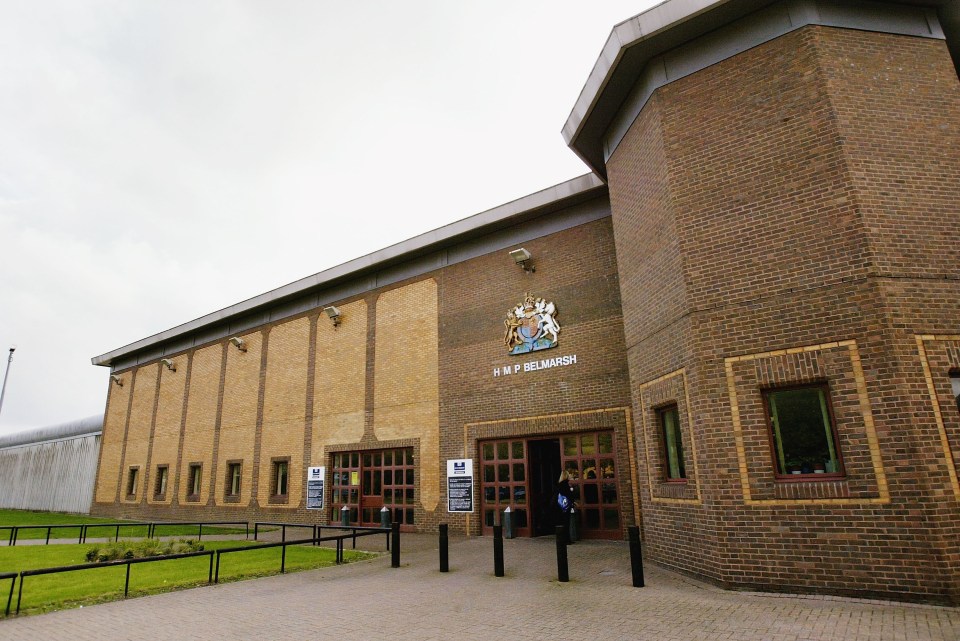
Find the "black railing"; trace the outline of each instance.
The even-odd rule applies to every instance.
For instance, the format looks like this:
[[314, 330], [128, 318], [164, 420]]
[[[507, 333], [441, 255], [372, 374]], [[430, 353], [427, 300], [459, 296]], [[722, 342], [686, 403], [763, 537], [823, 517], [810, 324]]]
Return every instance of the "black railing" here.
[[321, 532], [325, 530], [348, 530], [352, 532], [352, 548], [356, 549], [356, 540], [357, 536], [366, 536], [370, 534], [356, 534], [361, 532], [386, 533], [386, 549], [390, 551], [390, 529], [376, 526], [315, 525], [301, 524], [295, 524], [276, 522], [254, 522], [254, 540], [258, 541], [259, 529], [260, 526], [281, 527], [281, 541], [286, 541], [286, 528], [311, 528], [313, 539], [318, 540]]
[[73, 524], [27, 525], [0, 526], [0, 530], [9, 529], [8, 546], [16, 545], [21, 531], [26, 530], [46, 530], [45, 544], [49, 544], [52, 529], [79, 529], [78, 543], [85, 543], [90, 529], [101, 528], [114, 528], [114, 540], [119, 540], [121, 528], [130, 527], [147, 528], [146, 538], [153, 538], [157, 536], [157, 529], [164, 526], [199, 526], [198, 539], [202, 537], [202, 526], [220, 526], [227, 525], [243, 527], [245, 531], [245, 538], [249, 538], [249, 523], [245, 521], [207, 521], [203, 522], [125, 522], [103, 523]]
[[5, 612], [5, 616], [9, 615], [14, 588], [18, 574], [15, 572], [11, 573], [0, 573], [0, 580], [10, 579], [11, 581], [8, 597], [6, 604]]
[[213, 570], [213, 559], [214, 551], [211, 550], [142, 558], [124, 559], [99, 563], [91, 563], [20, 571], [19, 576], [19, 584], [16, 614], [20, 614], [24, 582], [25, 577], [108, 567], [126, 566], [124, 593], [125, 599], [129, 591], [130, 569], [131, 564], [162, 561], [201, 556], [209, 556], [208, 583], [210, 583]]
[[[278, 547], [282, 547], [280, 573], [285, 573], [285, 567], [286, 547], [292, 545], [316, 545], [320, 543], [332, 541], [336, 543], [336, 551], [335, 562], [340, 565], [344, 561], [344, 539], [353, 538], [355, 548], [356, 537], [368, 536], [386, 532], [389, 538], [390, 529], [381, 528], [365, 527], [363, 532], [358, 534], [355, 530], [350, 534], [303, 539], [260, 544], [235, 548], [220, 549], [215, 552], [217, 556], [213, 582], [218, 584], [220, 568], [220, 558], [223, 554]], [[304, 526], [308, 527], [328, 527], [326, 526]], [[267, 525], [272, 525], [267, 523], [261, 523]], [[285, 525], [279, 523], [275, 525]]]

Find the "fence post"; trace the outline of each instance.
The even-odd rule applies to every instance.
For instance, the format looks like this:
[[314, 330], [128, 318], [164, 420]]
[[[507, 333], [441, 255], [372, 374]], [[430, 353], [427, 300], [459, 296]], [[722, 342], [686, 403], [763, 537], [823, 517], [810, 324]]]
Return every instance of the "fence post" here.
[[399, 525], [398, 521], [391, 524], [391, 537], [392, 541], [391, 560], [391, 568], [400, 568], [400, 546]]
[[557, 556], [558, 578], [558, 582], [569, 582], [569, 576], [566, 543], [567, 534], [563, 525], [557, 525], [555, 529], [556, 535], [556, 550]]
[[198, 543], [201, 539], [202, 541], [202, 533], [203, 523], [200, 523], [199, 525], [198, 536]]
[[15, 584], [17, 580], [16, 575], [11, 578], [11, 583], [9, 591], [7, 603], [6, 602], [5, 616], [9, 616], [13, 593]]
[[128, 562], [126, 565], [126, 575], [125, 582], [124, 597], [126, 598], [128, 594], [130, 571], [131, 564]]
[[47, 527], [47, 529], [45, 545], [49, 543], [51, 531], [52, 528], [51, 527]]
[[633, 587], [644, 587], [644, 577], [642, 559], [642, 553], [638, 526], [630, 526], [628, 529], [628, 535], [631, 561], [632, 579]]
[[218, 583], [219, 577], [220, 562], [221, 552], [218, 550], [216, 553], [216, 565], [214, 579], [214, 584]]
[[254, 541], [258, 541], [258, 536], [259, 522], [255, 522], [254, 525]]
[[439, 524], [439, 556], [440, 572], [444, 573], [449, 571], [448, 535], [448, 524]]
[[212, 583], [213, 575], [213, 566], [214, 552], [210, 550], [209, 557], [208, 580], [208, 584]]
[[495, 577], [504, 577], [503, 540], [503, 525], [493, 525], [494, 549]]
[[19, 615], [21, 607], [22, 595], [22, 590], [24, 578], [22, 570], [19, 577], [18, 598], [16, 610], [16, 614]]
[[281, 565], [280, 572], [281, 574], [285, 573], [285, 555], [287, 547], [286, 545], [282, 545]]

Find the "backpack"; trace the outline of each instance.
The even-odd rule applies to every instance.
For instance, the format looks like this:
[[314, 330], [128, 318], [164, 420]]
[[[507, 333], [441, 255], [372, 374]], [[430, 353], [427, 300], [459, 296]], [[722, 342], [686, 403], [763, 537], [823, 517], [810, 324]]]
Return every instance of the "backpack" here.
[[557, 498], [558, 505], [562, 511], [567, 512], [569, 508], [570, 504], [570, 500], [564, 494], [560, 493]]

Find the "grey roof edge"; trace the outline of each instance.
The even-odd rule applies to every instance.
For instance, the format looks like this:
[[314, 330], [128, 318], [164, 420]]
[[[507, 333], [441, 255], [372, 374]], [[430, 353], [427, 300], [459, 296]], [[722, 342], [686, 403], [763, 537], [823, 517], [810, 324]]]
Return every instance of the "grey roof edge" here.
[[0, 437], [0, 449], [71, 438], [93, 435], [102, 433], [103, 415], [96, 415], [51, 426], [32, 429]]
[[309, 276], [119, 348], [90, 359], [93, 365], [109, 367], [114, 359], [133, 353], [224, 320], [248, 313], [255, 309], [264, 307], [334, 282], [399, 260], [437, 246], [448, 244], [527, 214], [541, 215], [562, 208], [607, 186], [596, 174], [588, 173], [416, 236]]
[[[742, 17], [783, 0], [666, 0], [661, 3], [614, 26], [561, 131], [567, 145], [599, 176], [606, 177], [602, 140], [606, 128], [605, 124], [590, 122], [594, 120], [610, 122], [634, 82], [630, 79], [618, 77], [621, 64], [629, 50], [632, 63], [642, 65], [653, 57]], [[947, 40], [947, 45], [954, 57], [956, 65], [960, 68], [960, 0], [896, 0], [895, 4], [936, 8]], [[612, 98], [604, 95], [611, 86], [616, 89]]]

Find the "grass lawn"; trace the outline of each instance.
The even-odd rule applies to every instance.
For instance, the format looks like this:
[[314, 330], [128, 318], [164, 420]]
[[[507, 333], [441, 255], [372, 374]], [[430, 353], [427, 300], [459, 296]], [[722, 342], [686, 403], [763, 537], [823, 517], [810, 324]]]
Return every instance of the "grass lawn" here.
[[[36, 613], [122, 599], [126, 568], [120, 566], [99, 568], [47, 575], [25, 577], [21, 605], [21, 614]], [[209, 564], [208, 556], [137, 564], [131, 565], [129, 597], [203, 585], [207, 583]], [[18, 572], [24, 570], [86, 563], [85, 555], [93, 544], [0, 547], [0, 572]], [[226, 554], [221, 557], [219, 581], [231, 581], [280, 573], [281, 547]], [[335, 564], [335, 553], [332, 549], [308, 546], [289, 546], [286, 555], [286, 572], [329, 566]], [[206, 550], [240, 547], [254, 543], [241, 541], [203, 542]], [[348, 562], [377, 556], [373, 553], [347, 550], [344, 558]], [[9, 583], [3, 580], [0, 584], [0, 617], [5, 606]], [[14, 593], [11, 614], [16, 610], [17, 593]]]
[[[118, 523], [120, 519], [103, 518], [72, 514], [5, 509], [0, 509], [0, 540], [7, 541], [10, 534], [9, 529], [1, 529], [6, 526], [43, 525], [64, 525], [110, 523]], [[180, 525], [159, 525], [157, 536], [198, 536], [199, 526]], [[126, 538], [147, 537], [147, 526], [122, 526], [119, 535]], [[56, 528], [51, 531], [51, 539], [77, 539], [80, 534], [79, 528]], [[116, 526], [98, 528], [88, 528], [88, 538], [99, 538], [114, 537], [116, 533]], [[47, 535], [46, 528], [25, 529], [18, 532], [18, 539], [44, 539]], [[221, 534], [244, 533], [246, 528], [204, 526], [203, 534]]]

